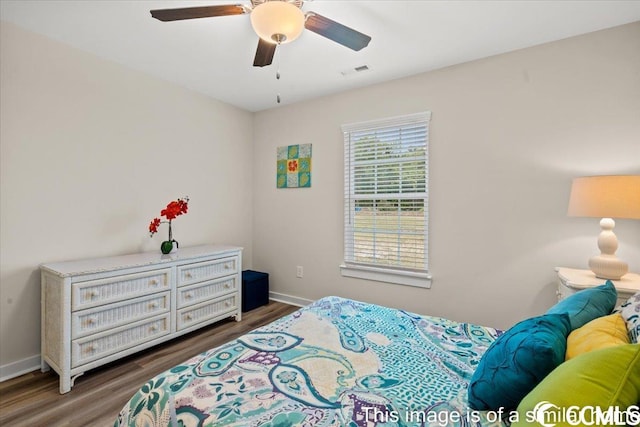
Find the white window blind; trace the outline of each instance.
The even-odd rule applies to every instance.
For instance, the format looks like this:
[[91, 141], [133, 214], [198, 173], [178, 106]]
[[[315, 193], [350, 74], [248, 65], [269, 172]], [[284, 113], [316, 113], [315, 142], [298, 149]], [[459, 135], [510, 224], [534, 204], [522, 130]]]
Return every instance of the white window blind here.
[[[430, 112], [416, 114], [369, 122], [343, 125], [345, 156], [344, 228], [345, 256], [342, 275], [346, 269], [385, 273], [381, 280], [428, 287], [425, 283], [420, 283], [420, 278], [428, 278], [428, 141]], [[394, 279], [399, 276], [411, 277], [411, 283]], [[364, 276], [375, 280], [376, 277]]]

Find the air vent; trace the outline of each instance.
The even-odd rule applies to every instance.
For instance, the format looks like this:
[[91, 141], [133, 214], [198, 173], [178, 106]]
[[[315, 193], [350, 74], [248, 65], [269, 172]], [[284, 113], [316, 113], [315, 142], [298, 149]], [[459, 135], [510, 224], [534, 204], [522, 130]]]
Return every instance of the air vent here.
[[341, 72], [342, 75], [346, 77], [354, 74], [363, 72], [369, 70], [369, 67], [366, 65], [361, 65]]

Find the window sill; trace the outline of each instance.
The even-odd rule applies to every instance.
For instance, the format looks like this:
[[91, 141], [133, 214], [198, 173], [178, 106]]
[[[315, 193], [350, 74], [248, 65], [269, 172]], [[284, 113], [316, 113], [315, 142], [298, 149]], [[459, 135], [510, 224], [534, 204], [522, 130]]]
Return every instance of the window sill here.
[[421, 273], [405, 271], [401, 271], [389, 269], [364, 266], [347, 265], [343, 264], [340, 267], [342, 276], [383, 282], [430, 289], [432, 276], [428, 273]]

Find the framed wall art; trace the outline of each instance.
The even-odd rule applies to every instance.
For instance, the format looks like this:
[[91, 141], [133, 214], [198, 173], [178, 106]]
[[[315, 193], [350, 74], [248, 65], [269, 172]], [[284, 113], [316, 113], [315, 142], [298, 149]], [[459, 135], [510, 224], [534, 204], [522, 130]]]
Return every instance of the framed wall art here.
[[300, 144], [277, 147], [277, 188], [303, 188], [311, 186], [312, 144]]

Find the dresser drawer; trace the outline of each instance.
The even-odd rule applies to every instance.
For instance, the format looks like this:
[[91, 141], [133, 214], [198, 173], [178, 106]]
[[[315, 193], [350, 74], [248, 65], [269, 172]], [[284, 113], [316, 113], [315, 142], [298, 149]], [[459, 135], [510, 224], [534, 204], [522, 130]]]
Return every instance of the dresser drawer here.
[[177, 311], [177, 330], [185, 329], [193, 325], [218, 317], [227, 313], [232, 313], [237, 311], [238, 302], [236, 293], [216, 300], [188, 307]]
[[237, 275], [227, 277], [194, 285], [186, 286], [182, 287], [177, 290], [177, 308], [181, 308], [202, 302], [211, 300], [216, 297], [222, 296], [231, 292], [236, 292], [238, 288], [237, 279]]
[[171, 269], [163, 269], [161, 270], [155, 270], [142, 273], [123, 275], [72, 284], [72, 309], [73, 311], [97, 306], [113, 302], [128, 300], [134, 297], [150, 294], [170, 289], [171, 277]]
[[107, 356], [111, 354], [119, 352], [170, 333], [170, 312], [165, 314], [124, 326], [98, 334], [89, 336], [72, 341], [71, 367], [76, 367]]
[[239, 257], [229, 257], [215, 260], [184, 265], [177, 266], [177, 285], [178, 287], [196, 283], [238, 273], [239, 269], [238, 262]]
[[164, 292], [136, 298], [131, 300], [85, 310], [74, 312], [72, 314], [72, 338], [77, 338], [127, 324], [159, 314], [170, 311], [170, 291]]

